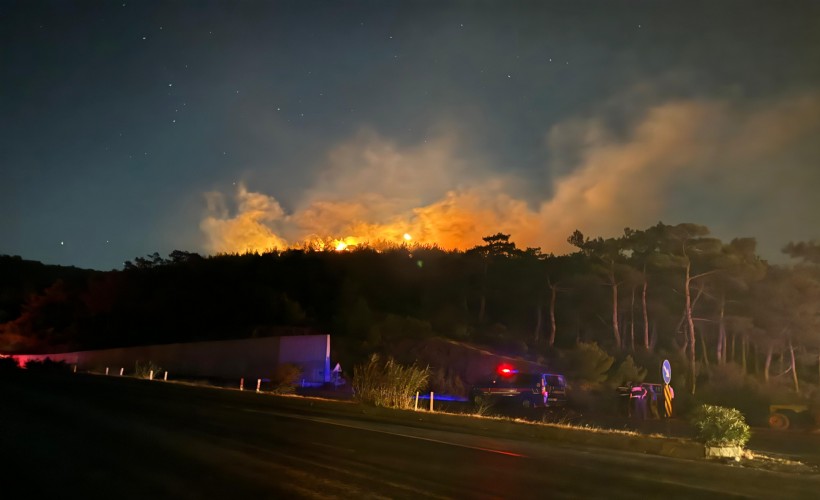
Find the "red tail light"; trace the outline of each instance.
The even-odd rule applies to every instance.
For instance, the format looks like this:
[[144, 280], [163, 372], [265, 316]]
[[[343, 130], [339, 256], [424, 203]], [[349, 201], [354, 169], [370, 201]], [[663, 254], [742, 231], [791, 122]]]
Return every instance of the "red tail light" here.
[[511, 376], [519, 372], [511, 365], [506, 364], [502, 364], [497, 367], [497, 371], [499, 375], [504, 376]]

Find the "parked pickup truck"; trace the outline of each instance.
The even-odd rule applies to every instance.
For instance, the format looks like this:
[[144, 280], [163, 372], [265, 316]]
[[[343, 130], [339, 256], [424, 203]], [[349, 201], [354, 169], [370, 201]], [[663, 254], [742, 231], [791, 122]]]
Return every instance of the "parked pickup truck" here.
[[513, 369], [501, 368], [497, 376], [492, 380], [475, 385], [471, 390], [470, 398], [473, 403], [478, 405], [487, 402], [513, 401], [527, 408], [536, 407], [561, 407], [566, 405], [567, 399], [566, 383], [563, 375], [546, 373], [519, 373]]

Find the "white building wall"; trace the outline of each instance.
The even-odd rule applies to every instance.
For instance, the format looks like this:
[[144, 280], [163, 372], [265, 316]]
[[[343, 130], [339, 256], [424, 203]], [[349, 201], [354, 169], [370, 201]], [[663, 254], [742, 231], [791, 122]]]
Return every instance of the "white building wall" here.
[[112, 374], [118, 374], [121, 367], [127, 374], [133, 374], [137, 362], [152, 362], [177, 377], [189, 376], [244, 379], [270, 378], [279, 364], [290, 363], [301, 367], [305, 383], [316, 384], [329, 381], [330, 335], [305, 335], [171, 344], [39, 355], [15, 355], [22, 366], [30, 360], [42, 360], [46, 358], [77, 366], [78, 370], [104, 372], [107, 366]]

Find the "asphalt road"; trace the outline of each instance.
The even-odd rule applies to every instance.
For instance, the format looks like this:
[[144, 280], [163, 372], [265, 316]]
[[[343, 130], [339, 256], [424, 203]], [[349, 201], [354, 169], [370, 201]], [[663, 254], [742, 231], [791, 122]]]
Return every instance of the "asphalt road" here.
[[292, 407], [280, 398], [245, 392], [198, 388], [147, 381], [77, 375], [54, 378], [27, 377], [0, 381], [0, 491], [22, 491], [37, 499], [49, 495], [89, 498], [505, 498], [523, 497], [548, 498], [815, 498], [820, 486], [819, 476], [783, 474], [728, 465], [680, 460], [593, 448], [554, 445], [474, 435], [373, 421], [348, 413]]
[[[539, 408], [533, 409], [524, 409], [516, 404], [507, 404], [502, 407], [496, 407], [492, 413], [497, 415], [535, 421], [542, 421], [632, 431], [644, 434], [659, 434], [676, 437], [693, 438], [695, 430], [686, 420], [679, 417], [674, 419], [639, 420], [617, 415], [597, 413], [580, 413], [569, 409], [547, 410]], [[820, 468], [820, 429], [801, 427], [784, 431], [774, 430], [767, 427], [751, 427], [751, 440], [746, 445], [747, 449], [770, 456], [797, 461]], [[473, 408], [470, 403], [462, 402], [436, 403], [441, 407], [456, 413], [470, 412]]]

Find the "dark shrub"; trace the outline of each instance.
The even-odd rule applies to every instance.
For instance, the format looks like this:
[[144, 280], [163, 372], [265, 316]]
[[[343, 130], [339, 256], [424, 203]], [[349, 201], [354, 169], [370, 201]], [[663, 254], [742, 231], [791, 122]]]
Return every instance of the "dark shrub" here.
[[71, 372], [71, 367], [64, 361], [54, 361], [47, 357], [43, 360], [30, 360], [25, 365], [25, 369], [33, 373], [44, 374], [66, 374]]
[[430, 390], [438, 394], [445, 394], [455, 396], [467, 396], [468, 391], [462, 379], [454, 370], [442, 368], [430, 371], [429, 386]]
[[294, 393], [299, 382], [302, 376], [302, 371], [300, 367], [296, 365], [287, 363], [277, 366], [271, 378], [271, 382], [273, 387], [273, 392], [280, 394], [289, 394]]
[[10, 357], [0, 357], [0, 374], [16, 372], [19, 371], [19, 367], [17, 359], [13, 357], [9, 356]]
[[789, 390], [774, 383], [767, 386], [756, 379], [744, 373], [740, 367], [730, 364], [712, 367], [709, 377], [700, 386], [695, 398], [701, 403], [724, 406], [738, 409], [748, 418], [749, 422], [759, 426], [767, 424], [769, 403], [791, 403], [791, 400], [781, 401], [777, 399], [784, 395], [789, 395]]
[[710, 405], [701, 405], [692, 413], [691, 422], [697, 431], [696, 439], [710, 446], [744, 446], [750, 437], [750, 427], [746, 424], [743, 414], [736, 409]]

